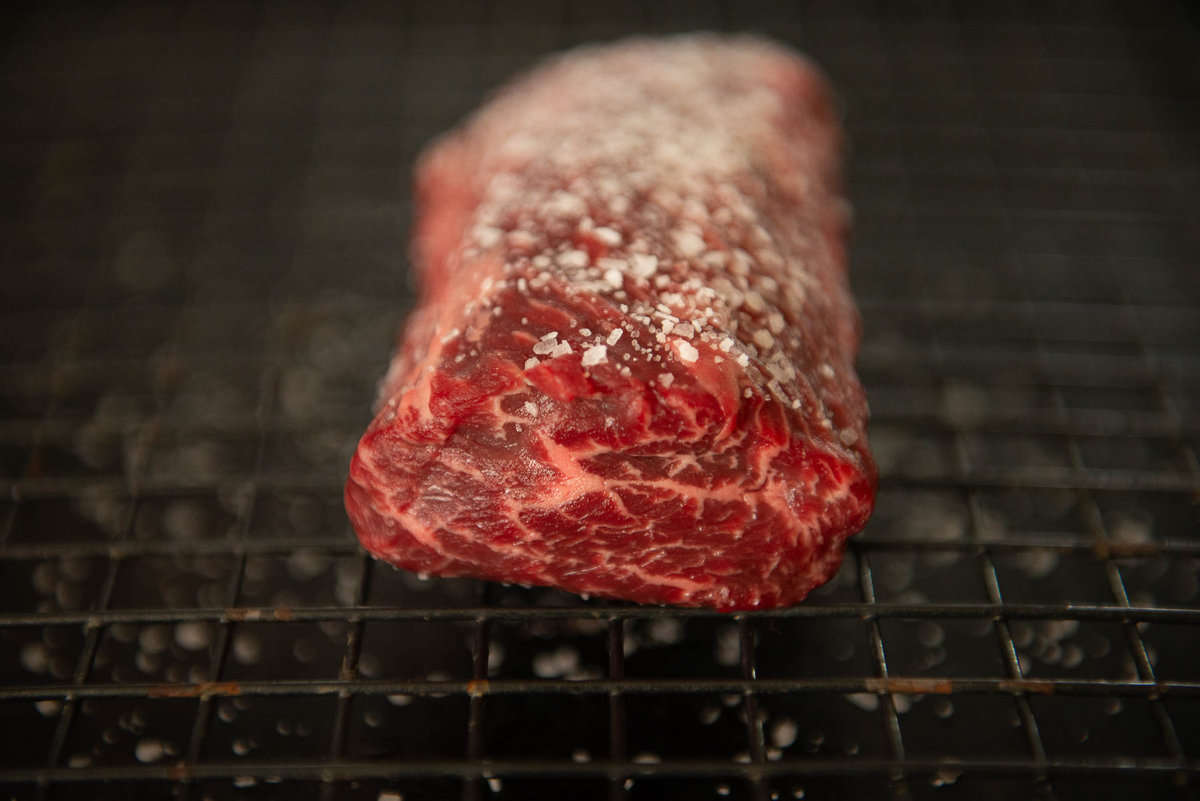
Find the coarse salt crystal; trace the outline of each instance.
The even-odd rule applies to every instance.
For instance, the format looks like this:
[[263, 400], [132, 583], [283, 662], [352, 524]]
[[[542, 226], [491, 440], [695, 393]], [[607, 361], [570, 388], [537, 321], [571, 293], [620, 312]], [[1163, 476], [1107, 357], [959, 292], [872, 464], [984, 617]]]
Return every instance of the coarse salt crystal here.
[[479, 245], [485, 248], [489, 248], [497, 244], [500, 240], [502, 235], [502, 231], [496, 228], [488, 226], [482, 226], [475, 229], [475, 238]]
[[681, 360], [688, 363], [693, 363], [697, 361], [699, 356], [698, 350], [688, 342], [682, 339], [675, 340], [675, 346]]
[[821, 365], [818, 369], [821, 375], [827, 378], [833, 378], [835, 374], [833, 367], [827, 363]]
[[671, 332], [678, 336], [687, 339], [691, 339], [694, 335], [694, 327], [689, 323], [684, 322], [674, 326]]
[[154, 739], [142, 739], [136, 745], [134, 750], [136, 759], [140, 762], [145, 763], [151, 763], [156, 762], [163, 758], [165, 752], [165, 748], [162, 741]]
[[668, 319], [664, 319], [661, 323], [661, 330], [663, 334], [670, 334], [673, 329], [675, 324], [673, 320]]
[[757, 330], [753, 337], [755, 343], [760, 347], [764, 349], [768, 349], [772, 347], [774, 343], [774, 339], [770, 332], [764, 329]]
[[590, 367], [607, 362], [607, 349], [605, 345], [596, 345], [585, 350], [582, 355], [581, 364], [584, 367]]
[[853, 445], [858, 440], [858, 436], [857, 432], [848, 428], [839, 430], [838, 435], [839, 438], [844, 445], [849, 446]]
[[608, 227], [599, 227], [592, 232], [594, 236], [604, 243], [610, 246], [616, 246], [621, 244], [622, 240], [622, 235], [617, 231]]
[[606, 282], [615, 289], [619, 289], [623, 287], [623, 275], [621, 271], [613, 268], [605, 270], [603, 277]]
[[523, 409], [531, 416], [537, 416], [538, 412], [538, 407], [531, 401], [526, 401], [523, 405]]
[[745, 367], [749, 365], [750, 358], [746, 353], [742, 353], [738, 355], [736, 360], [739, 366]]
[[532, 350], [535, 355], [547, 355], [552, 354], [556, 347], [556, 343], [553, 341], [543, 339], [533, 345]]
[[537, 239], [532, 233], [522, 230], [516, 230], [509, 233], [507, 236], [508, 243], [513, 246], [519, 248], [529, 248], [536, 244]]
[[557, 339], [558, 333], [557, 331], [551, 331], [539, 338], [543, 341], [548, 341]]
[[586, 211], [586, 205], [582, 199], [570, 193], [559, 190], [554, 193], [546, 207], [550, 213], [565, 216], [582, 216]]
[[610, 332], [606, 339], [607, 344], [610, 346], [617, 345], [623, 334], [623, 329], [617, 328]]
[[691, 258], [697, 256], [705, 250], [706, 246], [702, 237], [692, 231], [684, 230], [678, 230], [673, 232], [672, 236], [676, 247], [685, 258]]
[[554, 346], [549, 355], [553, 358], [557, 358], [572, 353], [572, 350], [570, 344], [566, 342], [562, 342]]
[[664, 387], [670, 387], [674, 380], [674, 376], [669, 373], [662, 373], [658, 375], [658, 379]]
[[744, 276], [748, 274], [752, 262], [748, 254], [744, 250], [737, 248], [732, 253], [733, 259], [729, 269], [735, 274]]
[[653, 275], [657, 271], [658, 259], [655, 255], [638, 254], [634, 254], [630, 257], [630, 261], [633, 273], [637, 278], [646, 279]]
[[568, 268], [579, 268], [586, 267], [589, 261], [588, 255], [585, 250], [573, 249], [564, 252], [558, 256], [557, 262], [561, 267]]
[[524, 365], [524, 369], [528, 370], [533, 368], [540, 364], [540, 360], [535, 357], [530, 357], [525, 361]]
[[720, 342], [718, 346], [722, 351], [728, 353], [732, 348], [735, 342], [730, 338], [725, 336]]
[[665, 311], [670, 311], [670, 307], [679, 307], [683, 305], [684, 299], [680, 293], [676, 292], [671, 292], [662, 294], [662, 300], [664, 304], [667, 304]]

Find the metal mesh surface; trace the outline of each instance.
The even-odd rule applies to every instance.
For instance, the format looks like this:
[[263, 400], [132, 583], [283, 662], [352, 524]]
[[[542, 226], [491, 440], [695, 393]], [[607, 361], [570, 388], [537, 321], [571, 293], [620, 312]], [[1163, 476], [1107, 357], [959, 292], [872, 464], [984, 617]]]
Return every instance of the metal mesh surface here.
[[[1200, 464], [1199, 82], [1196, 21], [1175, 5], [904, 6], [828, 3], [781, 10], [773, 3], [567, 3], [326, 5], [236, 3], [39, 10], [8, 30], [3, 53], [3, 274], [0, 364], [0, 798], [723, 799], [1193, 798], [1200, 765]], [[833, 582], [793, 609], [735, 616], [587, 601], [557, 592], [418, 578], [373, 563], [358, 550], [341, 509], [340, 482], [410, 296], [404, 262], [412, 156], [515, 71], [549, 50], [625, 34], [696, 29], [761, 30], [810, 52], [829, 72], [840, 94], [850, 141], [849, 184], [856, 211], [852, 273], [867, 332], [859, 365], [873, 406], [872, 442], [883, 473], [877, 512]]]

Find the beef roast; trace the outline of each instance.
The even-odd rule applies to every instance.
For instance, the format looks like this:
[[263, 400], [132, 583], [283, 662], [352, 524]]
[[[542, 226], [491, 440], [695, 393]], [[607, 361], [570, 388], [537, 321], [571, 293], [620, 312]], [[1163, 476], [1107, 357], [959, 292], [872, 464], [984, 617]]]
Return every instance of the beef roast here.
[[413, 262], [422, 291], [381, 389], [380, 405], [353, 458], [344, 500], [363, 545], [374, 555], [402, 568], [442, 576], [470, 576], [624, 599], [735, 610], [773, 607], [799, 601], [838, 570], [846, 538], [864, 525], [874, 503], [875, 471], [866, 442], [867, 405], [852, 365], [858, 341], [858, 318], [847, 288], [844, 234], [849, 211], [838, 194], [838, 130], [825, 84], [810, 64], [783, 48], [756, 39], [692, 36], [584, 48], [556, 58], [509, 88], [425, 154], [419, 164]]

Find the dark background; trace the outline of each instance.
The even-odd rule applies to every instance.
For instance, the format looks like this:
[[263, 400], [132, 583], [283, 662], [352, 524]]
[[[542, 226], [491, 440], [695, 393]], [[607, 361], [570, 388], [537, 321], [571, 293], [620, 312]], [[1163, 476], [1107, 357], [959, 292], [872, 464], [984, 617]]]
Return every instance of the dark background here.
[[[216, 3], [38, 7], [8, 21], [0, 59], [0, 798], [441, 798], [824, 799], [1195, 798], [1200, 761], [1200, 517], [1200, 268], [1200, 68], [1196, 14], [1175, 3], [592, 3], [551, 1], [507, 3]], [[358, 552], [341, 508], [340, 483], [411, 294], [405, 271], [412, 160], [421, 147], [540, 55], [582, 42], [695, 29], [756, 30], [800, 47], [826, 68], [839, 94], [848, 136], [848, 189], [856, 211], [851, 272], [866, 326], [860, 367], [873, 407], [872, 441], [883, 473], [877, 513], [834, 582], [795, 610], [736, 618], [580, 600], [556, 592], [418, 579], [372, 563]]]

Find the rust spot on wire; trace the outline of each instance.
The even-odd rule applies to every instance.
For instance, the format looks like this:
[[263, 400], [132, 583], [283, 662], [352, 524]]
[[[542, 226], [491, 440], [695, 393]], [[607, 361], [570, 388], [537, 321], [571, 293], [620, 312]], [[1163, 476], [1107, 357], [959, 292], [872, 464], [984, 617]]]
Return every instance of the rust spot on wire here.
[[1113, 542], [1105, 540], [1098, 540], [1093, 547], [1094, 554], [1100, 559], [1155, 556], [1162, 554], [1163, 550], [1161, 544], [1150, 542]]
[[865, 682], [866, 689], [871, 692], [892, 692], [912, 694], [949, 694], [953, 692], [953, 682], [949, 679], [893, 678], [868, 678]]
[[470, 697], [481, 697], [488, 693], [490, 687], [488, 679], [468, 680], [467, 687], [467, 692]]
[[234, 622], [240, 622], [258, 620], [262, 619], [263, 615], [261, 609], [231, 608], [227, 608], [224, 613], [224, 617], [227, 621]]
[[1055, 687], [1054, 683], [1050, 681], [1041, 680], [1019, 679], [1021, 680], [1002, 680], [998, 682], [998, 688], [1005, 691], [1014, 692], [1026, 692], [1045, 695], [1051, 695], [1055, 693]]
[[274, 619], [281, 621], [291, 621], [294, 617], [294, 611], [289, 607], [277, 607], [274, 611]]
[[191, 772], [190, 767], [185, 761], [181, 761], [168, 766], [168, 776], [173, 781], [183, 781], [191, 778]]
[[172, 685], [168, 684], [160, 685], [150, 688], [147, 693], [148, 697], [165, 698], [187, 698], [211, 695], [239, 695], [241, 691], [240, 684], [234, 680], [224, 682], [204, 682], [187, 685]]

